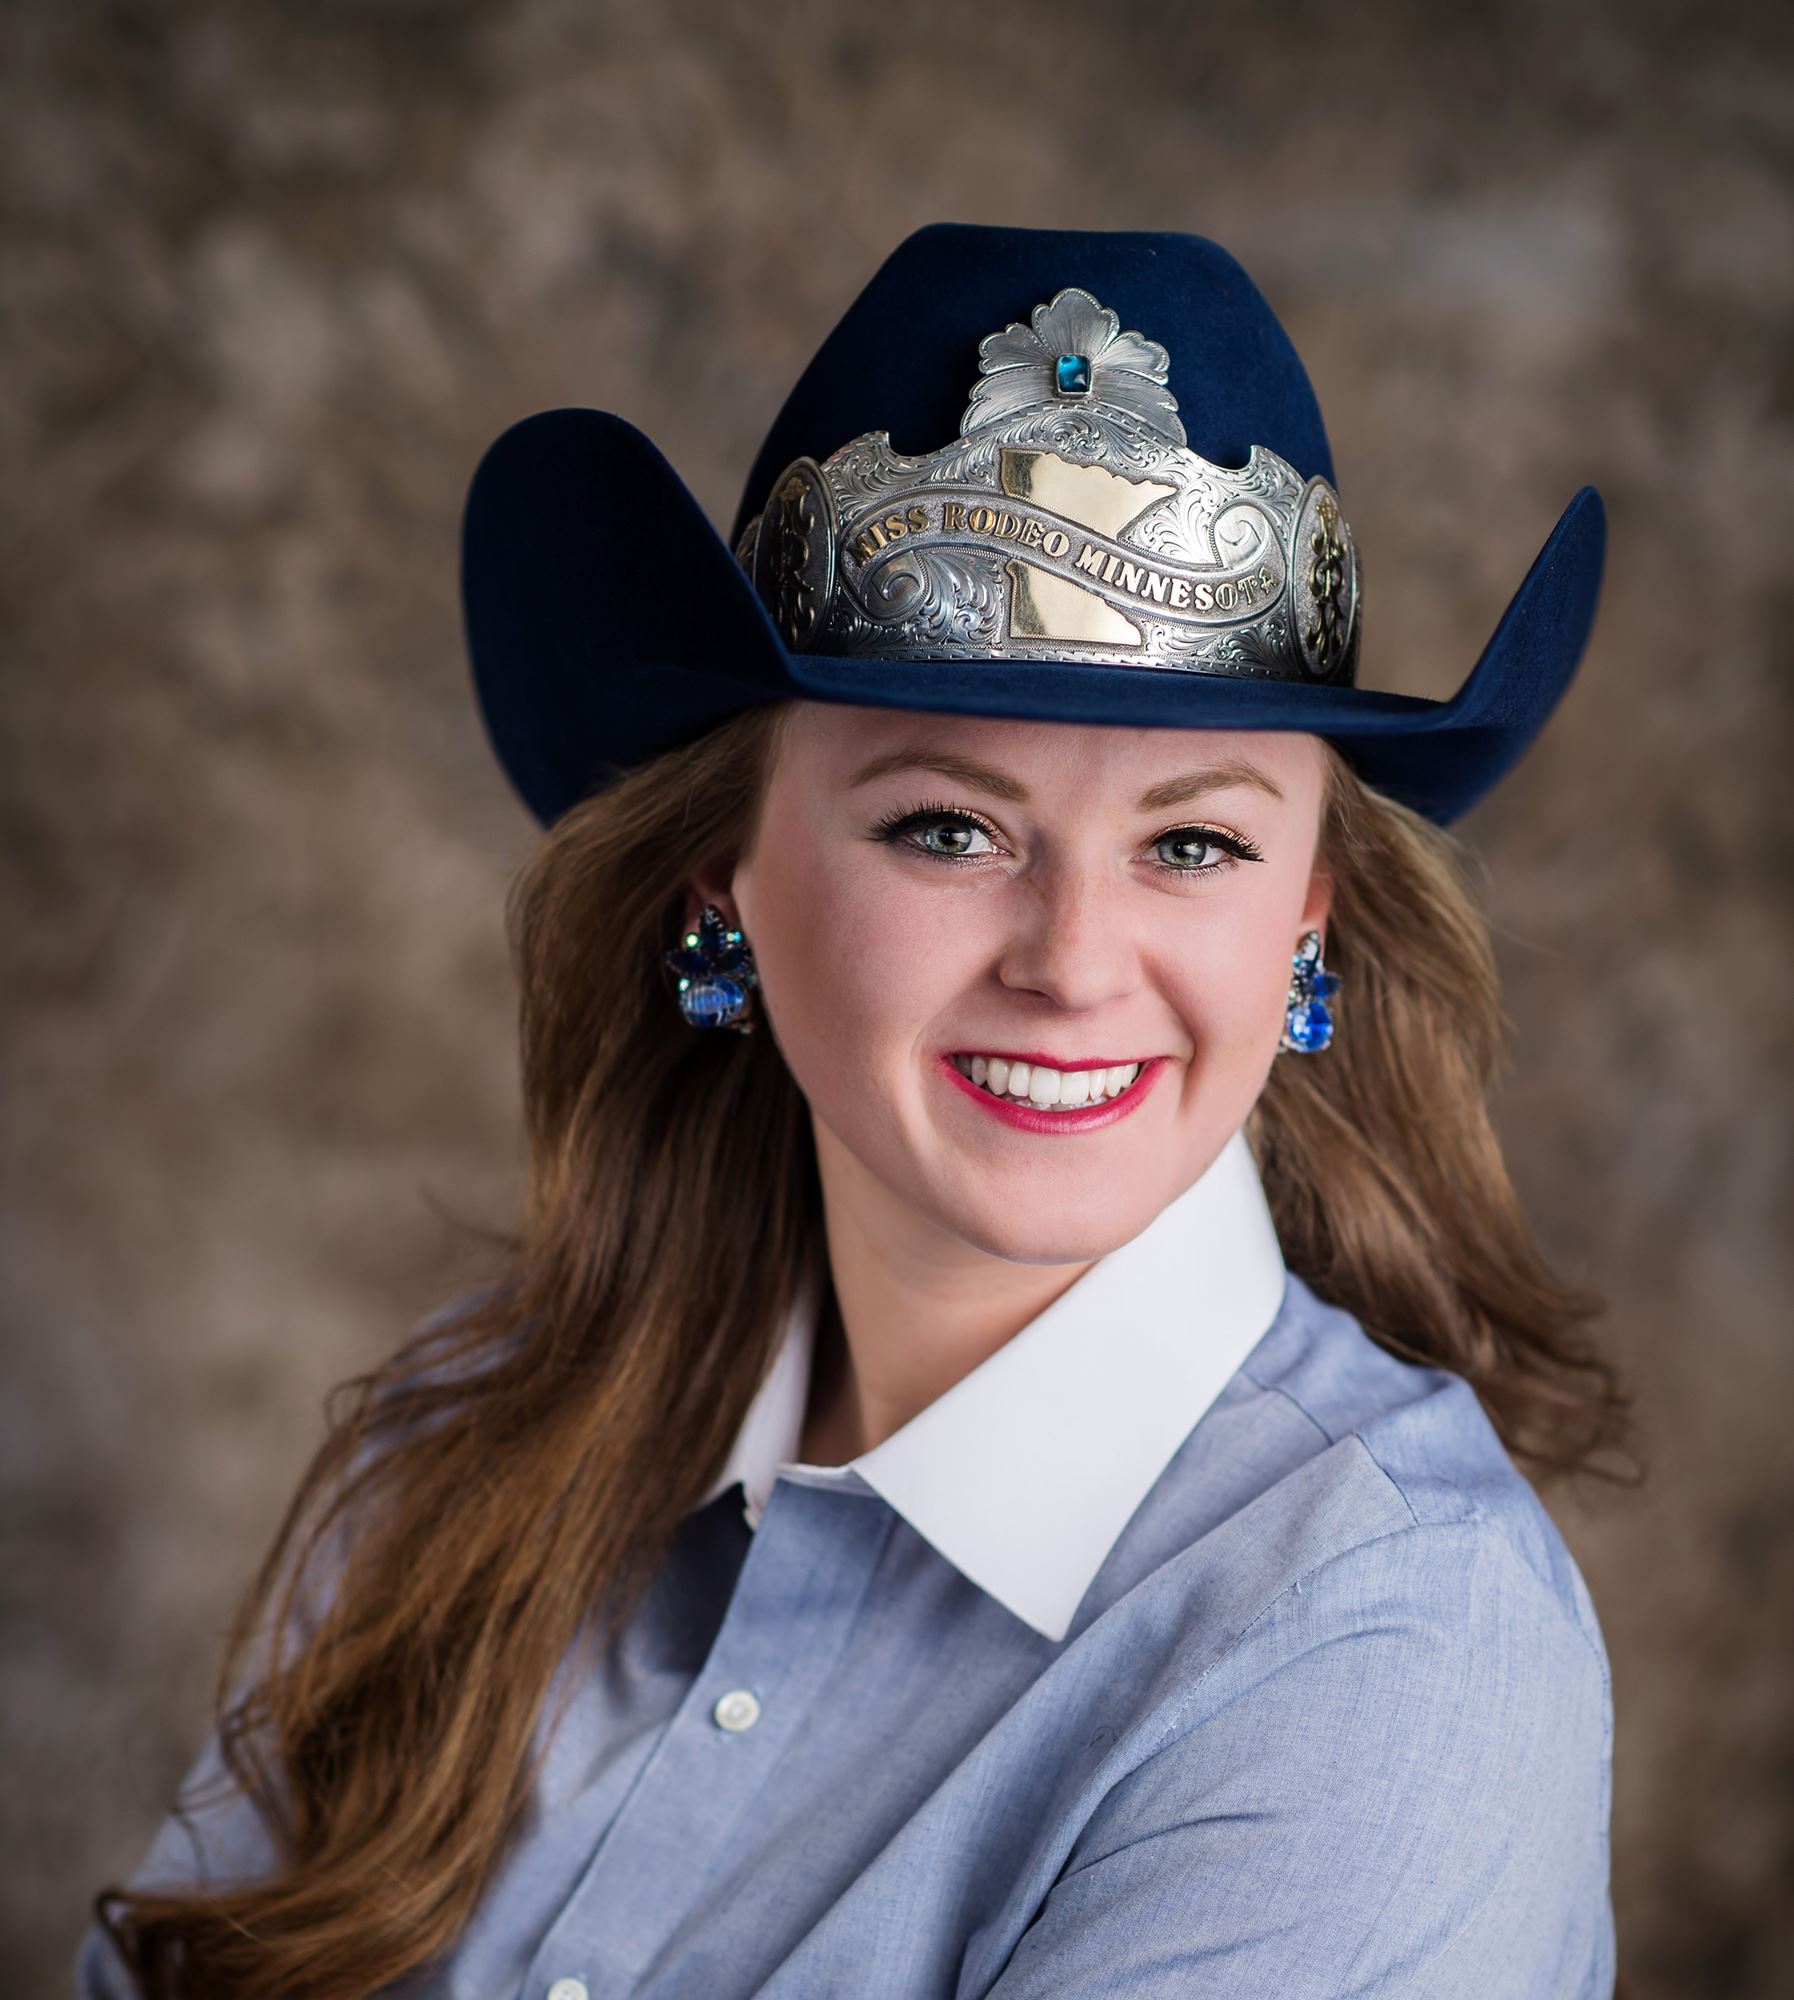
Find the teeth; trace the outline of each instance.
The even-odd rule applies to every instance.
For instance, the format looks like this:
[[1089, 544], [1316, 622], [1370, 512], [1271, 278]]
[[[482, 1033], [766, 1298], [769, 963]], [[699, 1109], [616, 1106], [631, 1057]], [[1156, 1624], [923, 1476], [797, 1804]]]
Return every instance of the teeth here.
[[997, 1056], [955, 1054], [951, 1057], [959, 1072], [996, 1095], [1024, 1101], [1034, 1108], [1048, 1110], [1071, 1109], [1115, 1098], [1132, 1083], [1142, 1067], [1138, 1062], [1086, 1070], [1060, 1071], [1046, 1066], [1012, 1061]]

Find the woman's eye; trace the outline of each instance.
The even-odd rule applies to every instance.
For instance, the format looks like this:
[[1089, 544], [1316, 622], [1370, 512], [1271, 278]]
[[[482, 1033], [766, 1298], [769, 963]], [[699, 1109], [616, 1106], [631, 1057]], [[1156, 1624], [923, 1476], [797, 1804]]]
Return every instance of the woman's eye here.
[[997, 828], [970, 811], [939, 804], [927, 804], [920, 807], [892, 812], [870, 829], [871, 837], [885, 843], [902, 845], [939, 859], [956, 862], [1004, 852]]
[[1159, 837], [1152, 850], [1164, 866], [1196, 873], [1214, 867], [1233, 857], [1233, 850], [1214, 833], [1198, 828], [1175, 829]]
[[[901, 844], [947, 862], [978, 859], [1007, 852], [998, 829], [967, 810], [933, 806], [893, 813], [871, 830], [874, 839]], [[1147, 850], [1166, 871], [1186, 874], [1219, 873], [1237, 861], [1260, 860], [1263, 855], [1243, 837], [1212, 828], [1191, 826], [1169, 829], [1151, 842]]]
[[993, 850], [989, 837], [975, 822], [955, 816], [940, 816], [917, 823], [910, 831], [910, 838], [925, 851], [951, 858], [959, 858]]

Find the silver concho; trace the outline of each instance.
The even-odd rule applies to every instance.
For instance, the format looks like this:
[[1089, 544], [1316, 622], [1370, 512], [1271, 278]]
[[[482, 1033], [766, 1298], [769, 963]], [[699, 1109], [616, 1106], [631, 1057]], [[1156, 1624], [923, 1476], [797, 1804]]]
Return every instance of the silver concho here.
[[1360, 577], [1355, 545], [1330, 484], [1317, 476], [1307, 483], [1295, 521], [1290, 564], [1291, 619], [1304, 672], [1312, 679], [1351, 681], [1355, 667]]
[[1274, 451], [1254, 445], [1243, 467], [1223, 468], [1190, 449], [1168, 386], [1169, 356], [1080, 289], [1070, 288], [980, 344], [980, 370], [953, 444], [917, 458], [896, 454], [885, 431], [858, 436], [820, 462], [800, 457], [782, 473], [736, 550], [787, 645], [794, 650], [871, 658], [1077, 660], [1266, 678], [1350, 682], [1356, 666], [1359, 584], [1356, 550], [1329, 483], [1302, 477]]
[[757, 591], [788, 646], [800, 652], [813, 649], [834, 592], [836, 578], [834, 505], [829, 485], [815, 461], [801, 456], [782, 472], [755, 527], [752, 549], [752, 576]]

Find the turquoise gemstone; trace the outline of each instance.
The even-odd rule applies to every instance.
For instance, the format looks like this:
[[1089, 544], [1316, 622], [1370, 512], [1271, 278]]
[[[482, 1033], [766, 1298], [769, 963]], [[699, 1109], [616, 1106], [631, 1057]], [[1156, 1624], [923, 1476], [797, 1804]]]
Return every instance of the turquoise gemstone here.
[[1055, 384], [1059, 395], [1080, 396], [1089, 394], [1092, 384], [1092, 374], [1090, 359], [1082, 354], [1069, 353], [1058, 356], [1055, 365]]

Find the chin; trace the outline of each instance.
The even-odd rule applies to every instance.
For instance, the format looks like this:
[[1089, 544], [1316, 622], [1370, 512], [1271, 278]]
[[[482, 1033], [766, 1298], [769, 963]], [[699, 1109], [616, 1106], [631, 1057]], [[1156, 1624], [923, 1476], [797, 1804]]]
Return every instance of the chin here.
[[1088, 1262], [1112, 1252], [1144, 1230], [1180, 1190], [1172, 1184], [1118, 1188], [1111, 1177], [1105, 1182], [1045, 1190], [1038, 1186], [1009, 1193], [985, 1180], [975, 1196], [934, 1206], [938, 1222], [977, 1250], [1017, 1263], [1046, 1266]]

